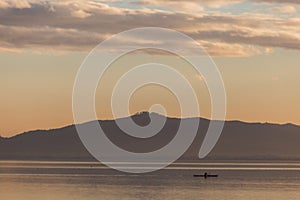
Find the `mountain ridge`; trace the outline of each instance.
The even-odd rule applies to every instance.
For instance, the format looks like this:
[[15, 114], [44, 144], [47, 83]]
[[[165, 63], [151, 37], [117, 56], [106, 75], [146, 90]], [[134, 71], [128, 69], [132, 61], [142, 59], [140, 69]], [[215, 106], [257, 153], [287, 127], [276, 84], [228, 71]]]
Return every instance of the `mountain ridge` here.
[[[278, 159], [282, 160], [291, 159], [300, 160], [300, 146], [297, 141], [300, 141], [300, 127], [296, 125], [290, 124], [251, 123], [236, 121], [225, 121], [224, 128], [218, 143], [206, 159], [243, 159], [247, 160], [272, 159]], [[0, 137], [0, 160], [10, 159], [41, 160], [95, 160], [84, 147], [76, 131], [75, 125], [69, 125], [64, 127], [55, 129], [30, 131], [8, 138], [4, 138]], [[153, 151], [161, 148], [170, 142], [174, 137], [181, 120], [194, 120], [197, 118], [172, 118], [166, 117], [166, 123], [162, 130], [156, 135], [148, 139], [135, 138], [126, 134], [117, 127], [116, 120], [127, 120], [130, 118], [138, 124], [143, 126], [149, 123], [151, 113], [143, 113], [124, 118], [113, 120], [97, 120], [105, 132], [107, 136], [113, 143], [126, 150], [139, 153]], [[200, 123], [197, 135], [188, 150], [183, 154], [182, 159], [198, 160], [198, 153], [210, 121], [204, 118], [200, 118]], [[86, 122], [78, 125], [87, 125], [92, 122]], [[154, 117], [164, 117], [163, 115], [151, 115]]]
[[[223, 121], [221, 120], [212, 120], [202, 117], [183, 117], [185, 118], [175, 117], [165, 116], [155, 112], [150, 112], [142, 111], [144, 112], [137, 113], [127, 117], [123, 117], [115, 119], [107, 119], [93, 120], [96, 121], [101, 122], [110, 121], [114, 121], [123, 119], [136, 116], [140, 114], [154, 114], [171, 119], [176, 119], [180, 120], [187, 119], [197, 119], [211, 121]], [[71, 124], [54, 128], [44, 129], [38, 129], [30, 130], [23, 132], [17, 134], [9, 137], [1, 136], [0, 134], [0, 139], [8, 139], [16, 137], [20, 135], [27, 134], [31, 134], [32, 132], [43, 131], [49, 131], [61, 129], [76, 125], [85, 124], [85, 123], [89, 123], [92, 121], [87, 121], [89, 122], [85, 122], [78, 124]], [[300, 125], [299, 125], [292, 123], [282, 123], [284, 124], [279, 123], [261, 122], [248, 122], [240, 120], [225, 120], [224, 123], [232, 123], [234, 122], [248, 124], [268, 125], [272, 125], [287, 126], [300, 127]]]

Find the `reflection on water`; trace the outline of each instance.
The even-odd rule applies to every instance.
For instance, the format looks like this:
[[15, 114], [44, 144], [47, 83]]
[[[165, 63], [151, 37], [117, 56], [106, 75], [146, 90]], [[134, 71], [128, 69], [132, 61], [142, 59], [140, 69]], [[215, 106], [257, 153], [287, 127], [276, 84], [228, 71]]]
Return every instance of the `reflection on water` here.
[[[185, 162], [174, 164], [162, 170], [146, 174], [139, 175], [122, 173], [108, 168], [96, 162], [49, 162], [0, 161], [0, 200], [38, 200], [42, 199], [69, 200], [94, 200], [103, 199], [107, 200], [122, 199], [207, 199], [238, 199], [247, 200], [270, 199], [274, 200], [289, 199], [300, 199], [300, 163], [232, 163], [228, 162], [210, 163], [191, 163]], [[206, 179], [198, 178], [194, 178], [193, 174], [203, 173], [208, 172], [214, 174], [219, 174], [219, 178], [212, 178]], [[143, 167], [142, 163], [115, 163], [124, 168], [132, 168]], [[150, 167], [155, 165], [158, 163], [151, 163]]]

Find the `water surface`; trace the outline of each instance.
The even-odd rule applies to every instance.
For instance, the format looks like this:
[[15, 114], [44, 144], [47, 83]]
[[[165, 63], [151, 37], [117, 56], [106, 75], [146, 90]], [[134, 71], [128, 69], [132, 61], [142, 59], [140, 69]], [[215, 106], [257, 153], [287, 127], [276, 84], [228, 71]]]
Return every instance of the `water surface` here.
[[[263, 163], [241, 163], [225, 162], [203, 163], [183, 162], [172, 165], [162, 170], [151, 173], [138, 175], [134, 174], [127, 174], [110, 169], [103, 165], [97, 162], [51, 162], [29, 161], [0, 161], [0, 199], [7, 200], [78, 200], [98, 200], [102, 199], [107, 200], [128, 199], [132, 200], [139, 199], [151, 199], [155, 200], [168, 199], [172, 200], [181, 199], [214, 199], [251, 200], [268, 199], [272, 200], [291, 199], [300, 199], [300, 163], [285, 163], [281, 162]], [[198, 174], [208, 172], [212, 174], [219, 174], [219, 178], [194, 178], [192, 174]], [[123, 167], [141, 167], [141, 163], [118, 163]]]

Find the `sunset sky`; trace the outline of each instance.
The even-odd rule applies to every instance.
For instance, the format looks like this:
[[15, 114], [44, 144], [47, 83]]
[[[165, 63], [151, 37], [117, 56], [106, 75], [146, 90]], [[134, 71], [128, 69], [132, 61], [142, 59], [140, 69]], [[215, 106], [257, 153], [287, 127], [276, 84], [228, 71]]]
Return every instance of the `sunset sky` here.
[[[171, 1], [161, 0], [138, 0], [120, 1], [116, 0], [100, 1], [78, 1], [74, 0], [60, 1], [16, 0], [0, 0], [0, 89], [1, 93], [0, 106], [0, 135], [6, 137], [11, 136], [30, 130], [60, 127], [73, 123], [72, 112], [72, 90], [77, 71], [86, 56], [97, 44], [115, 34], [132, 28], [145, 27], [161, 27], [173, 29], [186, 34], [201, 44], [212, 57], [221, 72], [227, 94], [227, 119], [251, 122], [292, 123], [300, 125], [300, 77], [300, 8], [300, 0], [294, 0], [175, 0]], [[204, 94], [199, 96], [200, 102], [203, 102], [201, 116], [209, 118], [210, 113], [207, 99], [205, 92], [205, 85], [201, 77], [195, 76], [185, 68], [186, 64], [178, 58], [169, 61], [167, 55], [155, 55], [156, 59], [186, 71], [192, 83]], [[161, 97], [161, 103], [175, 102], [171, 94], [158, 88], [148, 88], [135, 94], [136, 99], [130, 108], [132, 113], [146, 109], [158, 99], [148, 99], [147, 94], [156, 94]], [[122, 63], [115, 63], [110, 74], [118, 74], [125, 63], [129, 66], [138, 64], [140, 60], [146, 61], [154, 58], [152, 54], [129, 55]], [[102, 103], [96, 106], [101, 119], [112, 118], [111, 114], [106, 104]], [[178, 116], [178, 109], [174, 106], [168, 106], [168, 112], [169, 116]], [[106, 86], [111, 81], [111, 77], [107, 78]], [[97, 99], [107, 98], [98, 94]]]

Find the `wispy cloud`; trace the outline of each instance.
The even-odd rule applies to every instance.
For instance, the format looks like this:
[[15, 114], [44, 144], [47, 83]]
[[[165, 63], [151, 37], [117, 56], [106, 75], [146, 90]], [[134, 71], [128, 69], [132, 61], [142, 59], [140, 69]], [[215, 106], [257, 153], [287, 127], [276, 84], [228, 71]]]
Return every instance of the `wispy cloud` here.
[[274, 12], [282, 13], [287, 14], [292, 14], [297, 12], [294, 6], [287, 5], [285, 6], [278, 7], [272, 8], [270, 8], [269, 11]]
[[275, 3], [286, 4], [300, 4], [300, 1], [298, 0], [252, 0], [252, 1], [260, 3], [266, 3], [271, 4]]
[[143, 5], [148, 5], [163, 6], [173, 8], [177, 10], [186, 11], [186, 12], [197, 11], [202, 11], [204, 6], [212, 7], [217, 8], [243, 2], [245, 0], [142, 0], [140, 1], [136, 1], [136, 3]]

